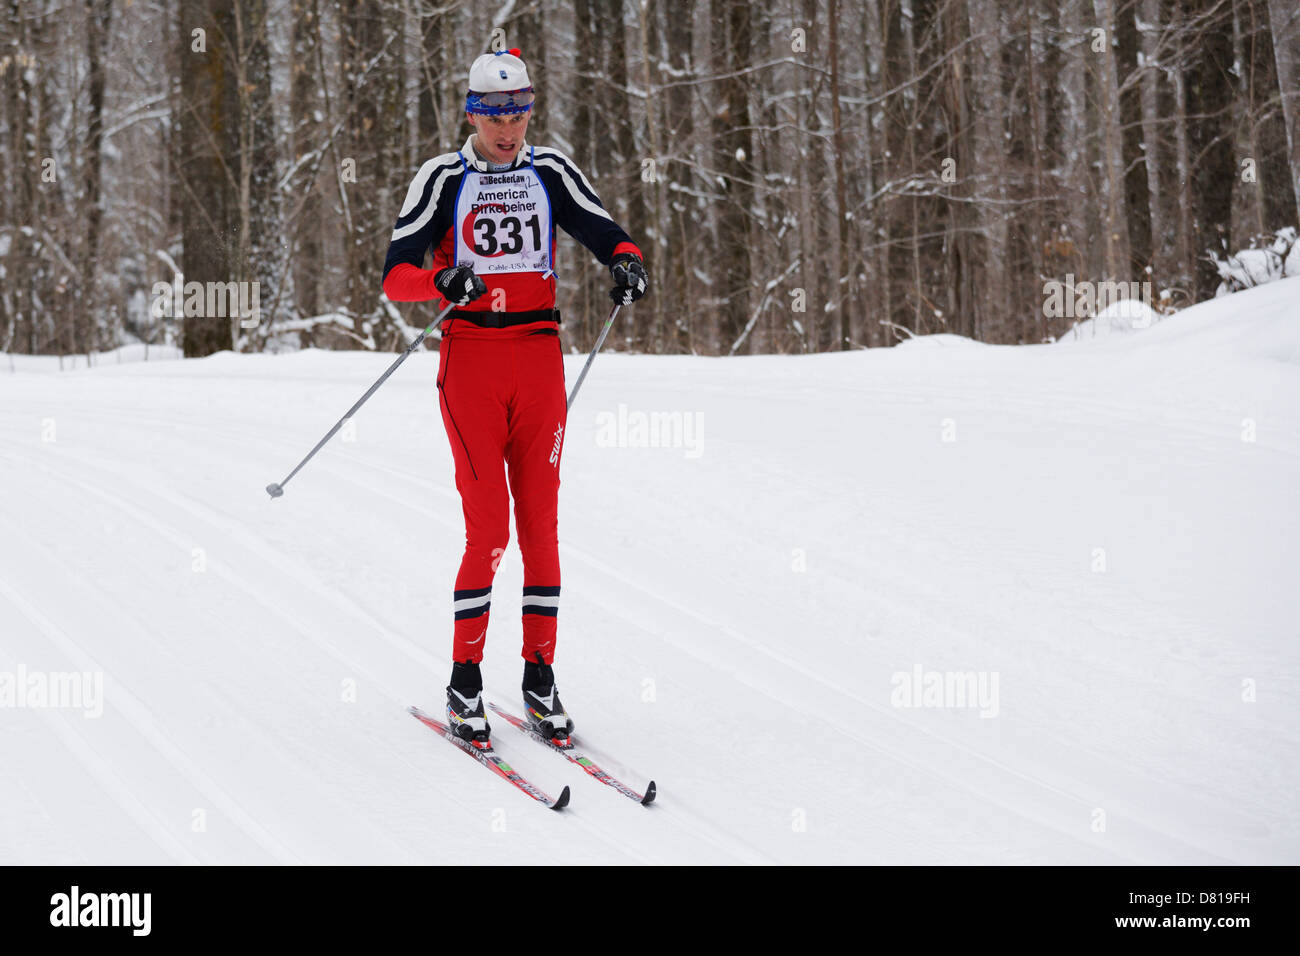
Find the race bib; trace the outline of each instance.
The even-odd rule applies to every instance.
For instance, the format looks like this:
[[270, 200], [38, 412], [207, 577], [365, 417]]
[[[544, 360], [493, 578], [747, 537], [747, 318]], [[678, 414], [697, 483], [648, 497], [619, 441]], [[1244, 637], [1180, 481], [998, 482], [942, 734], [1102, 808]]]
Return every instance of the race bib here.
[[455, 205], [456, 265], [471, 264], [478, 275], [518, 272], [551, 272], [551, 213], [548, 195], [532, 165], [500, 173], [484, 173], [467, 167]]

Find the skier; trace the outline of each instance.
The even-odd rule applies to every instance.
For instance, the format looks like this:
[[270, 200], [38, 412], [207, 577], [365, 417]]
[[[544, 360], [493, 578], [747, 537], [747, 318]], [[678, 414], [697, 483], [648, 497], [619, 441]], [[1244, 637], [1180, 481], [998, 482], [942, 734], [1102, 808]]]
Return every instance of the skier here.
[[[557, 529], [559, 475], [567, 402], [555, 296], [556, 225], [565, 230], [611, 269], [613, 301], [629, 305], [647, 293], [648, 279], [639, 248], [606, 211], [584, 174], [559, 150], [527, 144], [525, 135], [535, 95], [519, 49], [478, 56], [469, 72], [466, 118], [474, 130], [461, 149], [426, 161], [411, 183], [393, 232], [385, 264], [383, 290], [392, 301], [444, 300], [456, 307], [443, 322], [437, 386], [444, 425], [452, 449], [466, 527], [466, 545], [454, 586], [453, 665], [447, 692], [448, 723], [458, 735], [483, 747], [489, 739], [480, 671], [488, 625], [493, 577], [509, 538], [509, 495], [513, 493], [516, 528], [524, 563], [522, 611], [524, 673], [522, 686], [526, 719], [546, 737], [568, 737], [574, 727], [557, 694], [553, 670], [560, 588]], [[427, 251], [432, 250], [431, 269], [422, 268]]]

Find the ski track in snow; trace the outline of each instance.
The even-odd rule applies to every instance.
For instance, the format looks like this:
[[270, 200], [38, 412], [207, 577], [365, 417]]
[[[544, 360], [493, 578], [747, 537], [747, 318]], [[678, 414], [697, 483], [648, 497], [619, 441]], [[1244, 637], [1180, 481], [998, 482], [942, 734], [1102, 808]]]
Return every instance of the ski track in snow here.
[[[273, 503], [260, 490], [300, 457], [387, 359], [355, 354], [248, 356], [0, 377], [0, 669], [103, 671], [105, 715], [50, 709], [0, 710], [0, 746], [16, 771], [0, 788], [0, 862], [543, 863], [1294, 863], [1300, 860], [1296, 789], [1300, 752], [1294, 631], [1300, 601], [1280, 584], [1298, 556], [1294, 490], [1300, 482], [1300, 319], [1285, 281], [1189, 310], [1129, 340], [1055, 348], [924, 347], [830, 356], [715, 359], [602, 355], [566, 429], [560, 525], [565, 597], [557, 669], [582, 750], [634, 789], [656, 778], [660, 801], [643, 809], [501, 722], [493, 724], [498, 752], [548, 793], [571, 786], [572, 806], [557, 814], [535, 807], [404, 713], [407, 703], [440, 709], [463, 524], [432, 382], [436, 355], [419, 354], [357, 415], [355, 443], [337, 436]], [[1001, 672], [1000, 714], [891, 707], [891, 675], [913, 667]], [[700, 414], [706, 453], [598, 446], [595, 416], [618, 406]], [[498, 575], [485, 675], [488, 697], [516, 707], [519, 564], [514, 537]], [[1104, 543], [1113, 569], [1089, 572], [1090, 549]], [[1259, 680], [1258, 702], [1240, 702], [1242, 679]], [[1246, 417], [1260, 426], [1249, 446], [1237, 434]], [[39, 440], [43, 419], [58, 423], [57, 441]], [[807, 571], [791, 571], [792, 550], [807, 550]], [[938, 430], [950, 418], [959, 438], [942, 444]]]
[[[412, 658], [414, 664], [430, 671], [444, 671], [445, 665], [408, 640], [394, 634], [356, 601], [323, 587], [289, 557], [281, 555], [235, 524], [220, 530], [223, 517], [203, 504], [160, 487], [150, 490], [127, 473], [91, 459], [78, 460], [74, 474], [101, 473], [112, 480], [88, 481], [35, 459], [5, 455], [5, 460], [24, 466], [44, 481], [66, 482], [84, 498], [99, 498], [113, 513], [123, 515], [169, 542], [179, 553], [186, 553], [195, 539], [214, 543], [210, 550], [225, 557], [210, 570], [273, 618], [273, 634], [296, 633], [327, 655], [385, 691], [397, 714], [403, 702], [402, 695], [366, 666], [365, 651], [341, 651], [285, 609], [284, 582], [297, 583], [309, 598], [334, 605], [339, 612], [357, 619], [358, 629], [384, 637], [395, 650]], [[303, 862], [291, 852], [259, 831], [257, 840], [273, 862]], [[280, 732], [274, 722], [265, 722], [241, 738], [243, 745], [262, 745], [275, 739]], [[248, 832], [261, 829], [229, 799], [209, 799]], [[375, 850], [373, 844], [393, 843], [391, 836], [372, 829], [364, 834], [369, 844], [359, 844], [352, 859], [363, 859]], [[367, 491], [406, 509], [443, 521], [435, 512], [360, 485], [357, 492]], [[578, 820], [577, 827], [602, 836], [610, 846], [618, 846], [617, 832], [589, 820]], [[728, 842], [726, 837], [689, 824], [682, 827], [707, 845]], [[176, 748], [157, 747], [166, 760], [189, 772], [189, 763]], [[654, 858], [634, 848], [619, 849], [632, 862], [656, 862]], [[166, 845], [171, 855], [187, 862], [192, 857], [155, 833], [155, 841]], [[102, 670], [87, 656], [81, 655], [73, 670]], [[765, 859], [748, 848], [740, 847], [732, 851], [751, 862]], [[394, 844], [391, 848], [395, 857], [403, 862], [416, 862], [414, 857]], [[498, 734], [498, 749], [507, 754], [517, 752], [516, 746]], [[156, 517], [165, 503], [178, 514], [168, 522]], [[75, 570], [63, 565], [55, 579], [76, 580]], [[281, 585], [272, 595], [256, 582], [277, 579]], [[152, 730], [146, 720], [132, 722], [140, 734], [148, 736]], [[195, 789], [208, 794], [221, 791], [208, 780]], [[328, 790], [310, 796], [312, 803], [332, 800]], [[312, 616], [311, 605], [293, 602], [291, 608]], [[228, 721], [239, 720], [238, 710], [227, 704]], [[105, 488], [132, 489], [131, 496], [108, 492]], [[167, 421], [147, 420], [150, 427], [167, 426]], [[123, 607], [114, 618], [131, 619]], [[585, 789], [590, 783], [569, 781]], [[320, 623], [323, 628], [331, 619], [322, 617]], [[422, 742], [427, 732], [416, 736]]]

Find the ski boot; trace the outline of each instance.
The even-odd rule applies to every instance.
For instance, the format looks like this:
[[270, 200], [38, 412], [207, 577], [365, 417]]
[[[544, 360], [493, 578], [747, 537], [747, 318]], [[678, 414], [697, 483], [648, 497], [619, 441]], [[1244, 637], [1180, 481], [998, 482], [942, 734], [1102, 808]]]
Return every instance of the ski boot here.
[[448, 725], [457, 735], [479, 747], [489, 746], [490, 728], [486, 719], [482, 691], [482, 679], [478, 663], [464, 662], [454, 662], [450, 683], [447, 689], [447, 709]]
[[566, 740], [573, 733], [574, 723], [565, 711], [559, 698], [551, 666], [545, 664], [539, 651], [536, 663], [525, 661], [522, 687], [525, 717], [529, 725], [544, 737], [558, 741]]

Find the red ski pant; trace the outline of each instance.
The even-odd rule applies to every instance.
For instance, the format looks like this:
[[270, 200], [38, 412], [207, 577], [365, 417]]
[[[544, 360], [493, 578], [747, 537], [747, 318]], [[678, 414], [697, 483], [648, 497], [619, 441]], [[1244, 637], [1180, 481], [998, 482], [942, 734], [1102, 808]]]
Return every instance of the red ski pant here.
[[509, 541], [509, 499], [513, 494], [516, 530], [524, 564], [522, 618], [524, 660], [535, 661], [539, 651], [546, 665], [553, 662], [560, 586], [557, 528], [559, 473], [567, 400], [559, 335], [544, 332], [500, 337], [445, 336], [441, 343], [437, 385], [444, 424], [454, 456], [456, 485], [462, 499], [466, 533], [465, 550], [455, 583], [453, 654], [454, 661], [480, 662], [483, 658], [494, 574]]

